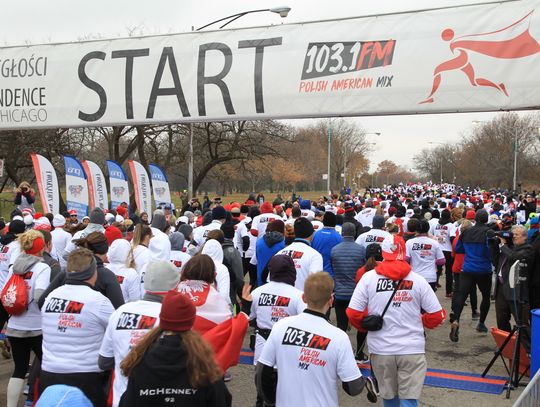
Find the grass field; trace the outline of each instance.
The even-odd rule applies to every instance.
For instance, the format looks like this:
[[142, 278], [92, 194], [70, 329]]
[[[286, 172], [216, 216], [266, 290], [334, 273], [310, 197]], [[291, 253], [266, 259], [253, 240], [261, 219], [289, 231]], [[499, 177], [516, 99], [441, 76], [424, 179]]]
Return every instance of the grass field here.
[[[0, 193], [0, 216], [7, 219], [16, 206], [13, 203], [14, 193], [10, 191]], [[237, 193], [226, 195], [217, 195], [216, 193], [210, 192], [208, 195], [210, 199], [220, 196], [224, 205], [233, 202], [238, 202], [243, 203], [248, 197], [249, 193]], [[305, 199], [316, 200], [321, 196], [325, 194], [325, 191], [302, 191], [300, 192], [296, 192], [297, 197], [300, 196]], [[177, 208], [181, 208], [181, 200], [178, 193], [172, 192], [172, 198], [173, 202]], [[268, 191], [263, 191], [266, 200], [272, 202], [277, 195], [277, 193], [271, 193]], [[34, 205], [37, 212], [42, 212], [42, 208], [41, 201], [38, 194], [36, 194], [36, 201]], [[285, 193], [280, 193], [284, 201], [289, 200], [292, 194], [290, 191]], [[198, 198], [202, 201], [205, 195], [199, 195]]]

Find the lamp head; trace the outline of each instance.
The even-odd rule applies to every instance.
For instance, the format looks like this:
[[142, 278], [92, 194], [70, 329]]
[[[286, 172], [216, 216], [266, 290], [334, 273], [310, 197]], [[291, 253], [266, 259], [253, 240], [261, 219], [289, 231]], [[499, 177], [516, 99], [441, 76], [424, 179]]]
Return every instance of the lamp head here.
[[270, 8], [269, 11], [276, 13], [280, 15], [280, 17], [284, 18], [287, 17], [291, 9], [292, 8], [284, 6], [282, 7], [278, 7]]

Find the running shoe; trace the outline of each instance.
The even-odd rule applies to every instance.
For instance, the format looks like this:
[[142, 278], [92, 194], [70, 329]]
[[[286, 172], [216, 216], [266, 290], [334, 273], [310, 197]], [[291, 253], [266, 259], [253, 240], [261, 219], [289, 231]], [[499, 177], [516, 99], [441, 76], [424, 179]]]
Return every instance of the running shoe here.
[[365, 386], [367, 393], [367, 399], [372, 403], [376, 403], [379, 393], [378, 385], [377, 380], [373, 377], [370, 376], [365, 378]]
[[476, 331], [480, 333], [486, 333], [488, 332], [488, 328], [487, 327], [484, 323], [480, 322], [479, 322], [476, 328]]
[[224, 382], [230, 382], [232, 379], [232, 374], [227, 371], [227, 373], [226, 371], [223, 378]]
[[449, 336], [450, 340], [453, 342], [458, 342], [459, 340], [459, 324], [457, 321], [453, 321], [451, 325], [451, 330]]
[[475, 321], [479, 320], [480, 316], [480, 315], [477, 311], [473, 311], [472, 316], [472, 320]]

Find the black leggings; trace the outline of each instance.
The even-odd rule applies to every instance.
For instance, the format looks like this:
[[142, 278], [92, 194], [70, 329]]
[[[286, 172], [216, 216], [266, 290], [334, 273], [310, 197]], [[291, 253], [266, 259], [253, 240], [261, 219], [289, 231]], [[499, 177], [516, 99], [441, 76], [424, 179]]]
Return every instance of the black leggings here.
[[[337, 326], [340, 329], [345, 332], [347, 332], [349, 322], [348, 318], [346, 314], [346, 310], [349, 304], [350, 300], [346, 300], [334, 299], [334, 309], [336, 314]], [[363, 346], [368, 333], [361, 332], [357, 332], [356, 338], [357, 340], [357, 351], [362, 351]]]
[[460, 277], [458, 297], [455, 302], [454, 317], [458, 322], [466, 299], [470, 293], [472, 288], [476, 284], [481, 292], [482, 298], [480, 306], [480, 323], [484, 323], [490, 308], [490, 300], [492, 280], [492, 273], [475, 273], [461, 272]]
[[0, 303], [0, 329], [1, 331], [4, 327], [4, 324], [8, 321], [10, 316], [4, 308], [1, 302]]
[[28, 371], [31, 352], [33, 351], [37, 358], [41, 361], [42, 355], [42, 335], [38, 335], [40, 336], [20, 338], [11, 336], [7, 336], [10, 342], [12, 354], [15, 366], [12, 376], [14, 378], [24, 379]]

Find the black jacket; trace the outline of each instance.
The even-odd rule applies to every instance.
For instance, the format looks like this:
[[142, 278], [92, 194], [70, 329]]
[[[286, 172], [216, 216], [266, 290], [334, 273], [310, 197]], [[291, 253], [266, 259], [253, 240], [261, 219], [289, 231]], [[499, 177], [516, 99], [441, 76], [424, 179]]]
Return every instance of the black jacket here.
[[[517, 246], [510, 247], [506, 245], [501, 246], [500, 250], [495, 252], [497, 282], [495, 296], [498, 289], [502, 289], [505, 298], [509, 301], [514, 301], [514, 294], [509, 284], [509, 275], [511, 266], [518, 260], [528, 265], [520, 272], [527, 276], [527, 280], [523, 282], [524, 285], [521, 291], [521, 301], [529, 301], [529, 283], [534, 262], [534, 253], [533, 248], [529, 243]], [[499, 278], [501, 274], [503, 282], [501, 285]]]
[[[98, 257], [95, 257], [97, 265], [97, 280], [94, 289], [100, 292], [110, 300], [114, 308], [116, 309], [124, 304], [124, 300], [121, 288], [113, 272], [106, 268]], [[65, 284], [68, 274], [67, 272], [60, 272], [45, 291], [38, 302], [38, 307], [42, 307], [47, 296], [55, 289]]]
[[134, 369], [128, 379], [128, 386], [119, 403], [119, 407], [140, 407], [181, 406], [200, 407], [198, 406], [226, 407], [231, 405], [232, 397], [222, 380], [202, 388], [195, 389], [190, 385], [189, 380], [187, 361], [187, 354], [184, 348], [181, 337], [177, 335], [168, 335], [161, 338], [151, 346], [141, 361]]

